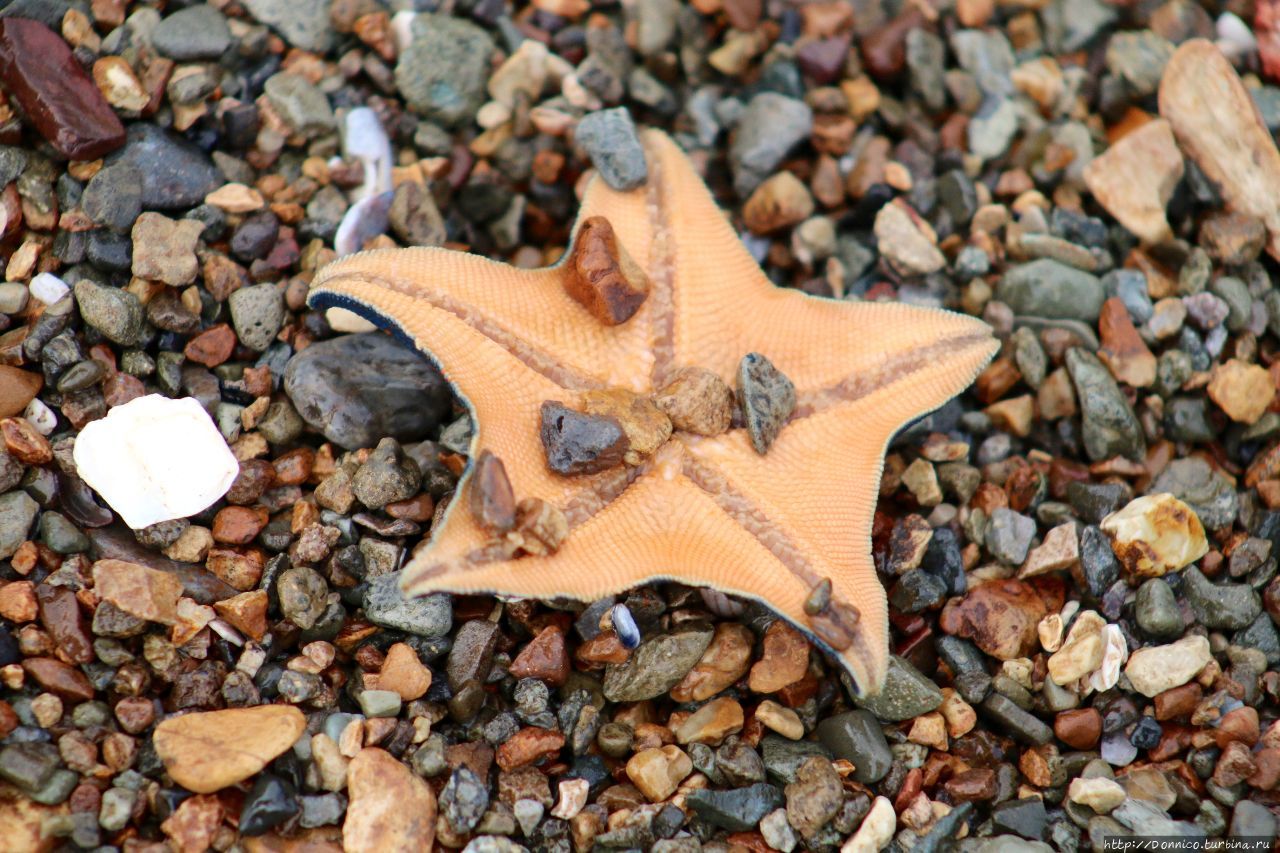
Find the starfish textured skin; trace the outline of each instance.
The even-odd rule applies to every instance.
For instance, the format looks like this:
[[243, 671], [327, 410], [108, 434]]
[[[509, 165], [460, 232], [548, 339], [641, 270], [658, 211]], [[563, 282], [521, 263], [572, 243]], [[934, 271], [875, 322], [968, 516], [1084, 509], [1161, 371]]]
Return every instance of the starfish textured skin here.
[[[892, 303], [859, 303], [814, 297], [773, 285], [754, 261], [679, 147], [659, 131], [642, 136], [650, 169], [646, 186], [623, 193], [594, 178], [584, 194], [574, 235], [589, 216], [607, 218], [626, 253], [649, 275], [650, 293], [634, 316], [620, 325], [604, 325], [566, 292], [567, 264], [527, 271], [461, 252], [426, 247], [373, 251], [340, 258], [318, 273], [309, 298], [314, 308], [345, 307], [399, 334], [435, 361], [471, 411], [475, 426], [470, 459], [487, 449], [501, 459], [517, 498], [539, 498], [563, 510], [571, 530], [557, 552], [511, 558], [490, 545], [493, 537], [469, 511], [470, 464], [445, 514], [407, 564], [401, 578], [406, 594], [486, 592], [526, 597], [592, 600], [661, 578], [755, 599], [771, 607], [840, 661], [863, 693], [878, 691], [888, 666], [887, 598], [871, 561], [870, 536], [886, 445], [901, 426], [941, 405], [969, 385], [999, 347], [986, 324], [965, 315]], [[797, 407], [766, 454], [756, 453], [743, 427], [710, 438], [679, 431], [640, 465], [569, 477], [549, 471], [538, 428], [540, 405], [550, 399], [575, 407], [582, 392], [613, 386], [652, 395], [682, 366], [705, 367], [733, 387], [740, 359], [749, 352], [761, 352], [796, 385]], [[821, 579], [830, 577], [832, 600], [851, 606], [858, 616], [848, 648], [837, 651], [811, 631], [803, 604]]]

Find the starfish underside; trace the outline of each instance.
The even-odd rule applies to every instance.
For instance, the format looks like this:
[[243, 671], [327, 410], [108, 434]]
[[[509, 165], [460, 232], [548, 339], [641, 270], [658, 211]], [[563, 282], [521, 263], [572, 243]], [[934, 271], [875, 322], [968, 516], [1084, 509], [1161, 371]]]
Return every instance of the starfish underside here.
[[[559, 550], [547, 556], [508, 557], [468, 509], [474, 480], [466, 473], [445, 515], [406, 566], [402, 579], [406, 593], [480, 592], [589, 601], [656, 579], [668, 579], [759, 600], [793, 623], [845, 666], [862, 692], [877, 691], [888, 665], [888, 623], [885, 593], [871, 562], [870, 534], [886, 444], [905, 423], [939, 406], [969, 384], [998, 348], [986, 324], [962, 315], [896, 304], [858, 303], [817, 298], [772, 285], [747, 251], [682, 152], [667, 136], [653, 130], [644, 134], [650, 177], [641, 189], [617, 192], [596, 177], [585, 192], [575, 233], [587, 217], [607, 218], [624, 250], [649, 274], [650, 294], [635, 315], [619, 326], [602, 324], [565, 291], [568, 264], [526, 271], [464, 253], [423, 247], [348, 255], [323, 269], [312, 286], [311, 305], [346, 307], [402, 335], [437, 363], [475, 418], [472, 459], [487, 449], [502, 460], [517, 498], [539, 498], [562, 509], [571, 529]], [[549, 470], [538, 429], [540, 405], [552, 399], [574, 407], [582, 392], [614, 386], [650, 395], [685, 365], [709, 369], [733, 387], [739, 361], [749, 352], [761, 352], [796, 385], [797, 407], [766, 454], [756, 453], [744, 428], [707, 438], [680, 431], [640, 465], [567, 478]], [[803, 603], [824, 577], [831, 580], [832, 600], [858, 612], [851, 642], [840, 651], [813, 634]]]

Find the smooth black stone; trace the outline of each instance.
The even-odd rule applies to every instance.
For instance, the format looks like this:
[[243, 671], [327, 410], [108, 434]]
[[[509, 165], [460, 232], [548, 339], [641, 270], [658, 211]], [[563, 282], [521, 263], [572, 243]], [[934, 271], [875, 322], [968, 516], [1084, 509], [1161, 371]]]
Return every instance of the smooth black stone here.
[[250, 793], [246, 799], [240, 816], [239, 825], [241, 834], [247, 836], [260, 835], [289, 819], [299, 811], [299, 807], [296, 791], [287, 781], [277, 776], [265, 773], [258, 776]]
[[548, 466], [557, 473], [564, 475], [595, 473], [621, 464], [629, 446], [629, 441], [620, 424], [614, 418], [577, 412], [556, 401], [547, 401], [542, 404], [540, 435], [546, 454]]
[[110, 156], [107, 164], [128, 163], [136, 167], [141, 176], [141, 199], [143, 210], [176, 210], [200, 204], [206, 195], [224, 184], [223, 176], [206, 154], [197, 147], [151, 123], [140, 122], [129, 125], [124, 148]]

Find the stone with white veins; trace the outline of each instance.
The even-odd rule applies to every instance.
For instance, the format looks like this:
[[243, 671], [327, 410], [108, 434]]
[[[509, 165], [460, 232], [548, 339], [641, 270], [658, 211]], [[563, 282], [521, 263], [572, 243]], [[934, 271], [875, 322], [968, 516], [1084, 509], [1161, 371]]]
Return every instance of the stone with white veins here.
[[239, 471], [238, 463], [202, 405], [193, 398], [172, 399], [155, 394], [137, 398], [110, 410], [106, 417], [88, 424], [77, 437], [73, 457], [80, 475], [132, 528], [139, 529], [164, 521], [190, 516], [206, 508], [227, 492]]

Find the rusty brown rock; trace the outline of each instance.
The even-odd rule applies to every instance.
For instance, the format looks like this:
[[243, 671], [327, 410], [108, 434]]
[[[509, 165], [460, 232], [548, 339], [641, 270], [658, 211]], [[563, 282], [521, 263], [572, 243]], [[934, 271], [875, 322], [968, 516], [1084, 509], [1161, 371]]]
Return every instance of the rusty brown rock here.
[[375, 747], [365, 747], [353, 758], [348, 768], [348, 791], [350, 799], [342, 832], [343, 849], [348, 853], [397, 853], [410, 850], [432, 850], [435, 838], [437, 805], [435, 795], [429, 786], [387, 752]]
[[46, 438], [35, 430], [34, 426], [24, 418], [11, 417], [0, 420], [0, 434], [3, 438], [5, 447], [9, 454], [25, 464], [32, 465], [43, 465], [52, 461], [53, 457], [51, 446]]
[[94, 689], [85, 675], [76, 668], [54, 658], [42, 657], [35, 657], [22, 660], [22, 666], [26, 673], [44, 689], [66, 700], [76, 702], [93, 700], [94, 696]]
[[237, 545], [245, 545], [251, 543], [269, 520], [269, 513], [262, 507], [228, 506], [218, 511], [213, 520], [212, 535], [216, 542]]
[[1156, 376], [1157, 360], [1136, 330], [1122, 301], [1117, 296], [1105, 300], [1098, 322], [1099, 332], [1102, 345], [1097, 354], [1117, 380], [1137, 388], [1149, 386], [1154, 382]]
[[702, 701], [722, 691], [746, 675], [750, 664], [754, 638], [749, 628], [737, 623], [720, 623], [716, 627], [712, 640], [698, 662], [671, 691], [672, 700], [679, 702]]
[[219, 617], [255, 641], [261, 641], [265, 635], [268, 627], [267, 619], [268, 595], [266, 590], [259, 589], [247, 591], [215, 603], [213, 607]]
[[474, 469], [471, 475], [470, 510], [481, 526], [495, 533], [503, 533], [511, 529], [515, 523], [516, 503], [513, 490], [501, 459], [486, 448], [476, 459]]
[[730, 387], [714, 372], [695, 366], [680, 368], [672, 378], [654, 397], [654, 404], [667, 415], [675, 429], [687, 431], [706, 436], [718, 435], [728, 430], [732, 420], [733, 408], [733, 393]]
[[396, 643], [389, 648], [376, 680], [376, 689], [396, 692], [406, 702], [417, 699], [424, 695], [432, 684], [432, 673], [420, 660], [416, 651], [406, 643]]
[[649, 279], [619, 242], [610, 223], [604, 217], [592, 216], [583, 221], [574, 239], [573, 247], [564, 279], [566, 291], [598, 320], [607, 325], [618, 325], [630, 319], [645, 301], [649, 291]]
[[95, 658], [91, 639], [74, 590], [69, 587], [53, 586], [42, 582], [36, 589], [41, 622], [68, 661], [78, 664], [88, 663]]
[[94, 588], [100, 599], [108, 602], [125, 612], [142, 619], [168, 625], [175, 623], [177, 602], [184, 592], [181, 580], [172, 574], [155, 570], [138, 564], [120, 560], [106, 559], [96, 562], [93, 568]]
[[1102, 727], [1101, 714], [1094, 708], [1065, 710], [1057, 715], [1054, 722], [1054, 735], [1074, 749], [1087, 750], [1095, 747], [1101, 735]]
[[939, 624], [944, 632], [970, 639], [983, 651], [1003, 661], [1028, 656], [1038, 641], [1037, 625], [1046, 614], [1045, 604], [1033, 587], [1016, 579], [984, 583], [971, 589], [963, 598], [953, 599], [944, 607]]
[[236, 344], [236, 334], [228, 324], [222, 323], [208, 329], [192, 338], [183, 350], [186, 358], [210, 368], [216, 367], [229, 359]]
[[1251, 364], [1232, 358], [1213, 369], [1207, 391], [1211, 399], [1234, 421], [1250, 425], [1256, 422], [1268, 409], [1275, 396], [1276, 390], [1270, 374], [1265, 367], [1255, 364]]
[[668, 416], [649, 399], [619, 387], [585, 392], [582, 398], [583, 409], [589, 415], [611, 418], [621, 426], [629, 443], [629, 448], [624, 454], [624, 462], [629, 465], [637, 465], [661, 446], [672, 434], [672, 424]]
[[784, 620], [779, 619], [774, 621], [764, 633], [762, 658], [750, 669], [748, 685], [753, 692], [770, 694], [802, 679], [808, 668], [810, 644], [804, 636]]
[[498, 746], [496, 753], [496, 762], [501, 769], [510, 770], [529, 765], [559, 752], [566, 740], [562, 733], [529, 725]]
[[559, 627], [553, 625], [545, 628], [524, 647], [512, 662], [508, 672], [516, 678], [537, 678], [557, 687], [565, 683], [570, 671], [570, 662], [563, 632]]
[[41, 374], [26, 370], [10, 365], [0, 365], [0, 417], [10, 417], [20, 415], [43, 386], [43, 378]]
[[1158, 243], [1173, 236], [1164, 210], [1184, 172], [1182, 156], [1175, 141], [1168, 121], [1156, 119], [1127, 134], [1088, 164], [1083, 171], [1084, 180], [1094, 198], [1126, 228], [1146, 244]]
[[40, 21], [8, 16], [0, 22], [0, 76], [5, 88], [20, 104], [37, 131], [62, 155], [73, 160], [92, 160], [119, 148], [125, 141], [125, 128], [93, 81], [76, 59], [66, 41]]

